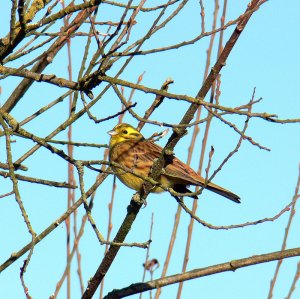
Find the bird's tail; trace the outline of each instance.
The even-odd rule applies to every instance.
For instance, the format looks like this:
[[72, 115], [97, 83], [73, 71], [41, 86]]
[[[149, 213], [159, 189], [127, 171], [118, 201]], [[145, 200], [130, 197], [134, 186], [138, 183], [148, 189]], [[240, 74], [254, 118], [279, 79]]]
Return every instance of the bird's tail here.
[[[237, 203], [240, 203], [240, 197], [237, 195], [228, 190], [221, 187], [213, 183], [208, 183], [205, 189], [207, 189], [218, 194], [231, 200]], [[175, 191], [180, 193], [193, 192], [187, 188], [186, 185], [179, 184], [175, 184], [173, 188]], [[198, 197], [197, 195], [193, 195], [192, 198], [198, 199]], [[203, 183], [197, 185], [199, 186], [203, 186]]]
[[226, 189], [223, 188], [211, 182], [207, 184], [206, 189], [207, 189], [218, 194], [231, 200], [237, 203], [241, 203], [240, 198], [239, 196]]

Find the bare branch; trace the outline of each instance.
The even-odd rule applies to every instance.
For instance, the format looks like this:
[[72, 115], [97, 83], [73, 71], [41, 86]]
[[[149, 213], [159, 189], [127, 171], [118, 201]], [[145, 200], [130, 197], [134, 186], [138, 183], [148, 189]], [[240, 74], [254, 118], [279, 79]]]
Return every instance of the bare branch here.
[[184, 273], [174, 275], [150, 281], [143, 283], [142, 282], [133, 284], [126, 288], [113, 291], [103, 298], [105, 299], [114, 298], [122, 298], [131, 295], [155, 289], [159, 287], [162, 287], [176, 283], [193, 279], [230, 271], [235, 271], [238, 269], [259, 264], [273, 261], [280, 260], [292, 257], [300, 256], [300, 248], [294, 248], [287, 250], [258, 255], [252, 256], [245, 258], [236, 260], [232, 260], [225, 263], [191, 270]]

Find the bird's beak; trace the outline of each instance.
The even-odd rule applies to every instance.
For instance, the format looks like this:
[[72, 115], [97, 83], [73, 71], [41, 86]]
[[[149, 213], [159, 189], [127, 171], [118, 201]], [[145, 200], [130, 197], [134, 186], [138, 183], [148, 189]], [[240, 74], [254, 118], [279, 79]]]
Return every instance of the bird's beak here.
[[113, 136], [117, 135], [117, 132], [113, 130], [111, 130], [107, 132], [109, 135]]

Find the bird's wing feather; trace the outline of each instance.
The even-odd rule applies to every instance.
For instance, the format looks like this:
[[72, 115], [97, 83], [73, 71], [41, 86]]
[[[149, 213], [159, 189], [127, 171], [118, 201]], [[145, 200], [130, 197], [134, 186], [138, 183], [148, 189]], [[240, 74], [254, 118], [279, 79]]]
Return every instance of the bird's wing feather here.
[[162, 151], [162, 148], [158, 145], [154, 143], [147, 140], [145, 140], [137, 143], [133, 146], [131, 150], [131, 154], [136, 155], [140, 161], [146, 162], [151, 161], [153, 164], [154, 159], [157, 159], [160, 155]]
[[155, 159], [159, 157], [162, 150], [160, 146], [146, 140], [136, 141], [131, 141], [131, 140], [116, 145], [113, 150], [111, 154], [111, 159], [116, 162], [121, 164], [135, 171], [144, 175], [148, 174], [152, 166]]
[[[184, 163], [175, 157], [173, 156], [169, 158], [172, 159], [171, 163], [167, 164], [164, 175], [173, 178], [175, 182], [188, 184], [197, 185], [204, 185], [204, 180], [196, 172]], [[152, 162], [160, 156], [162, 149], [160, 146], [152, 142], [145, 140], [146, 141], [141, 141], [135, 144], [131, 149], [131, 154], [135, 155], [138, 161], [147, 163]], [[147, 143], [145, 146], [145, 142]]]
[[184, 183], [188, 185], [203, 185], [204, 183], [204, 179], [198, 175], [195, 171], [186, 164], [181, 161], [175, 157], [174, 158], [172, 162], [172, 163], [167, 165], [165, 169], [166, 171], [166, 175], [174, 178], [178, 180], [178, 183]]

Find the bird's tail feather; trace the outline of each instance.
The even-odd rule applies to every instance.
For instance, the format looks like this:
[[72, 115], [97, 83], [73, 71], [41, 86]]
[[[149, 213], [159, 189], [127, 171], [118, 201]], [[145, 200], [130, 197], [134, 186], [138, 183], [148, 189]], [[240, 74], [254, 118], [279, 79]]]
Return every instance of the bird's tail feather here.
[[240, 197], [237, 195], [228, 190], [225, 189], [217, 185], [212, 183], [208, 183], [206, 187], [206, 189], [207, 189], [218, 194], [231, 200], [237, 203], [240, 203]]
[[[205, 188], [220, 195], [229, 199], [237, 203], [240, 203], [240, 197], [237, 195], [228, 190], [225, 189], [213, 183], [208, 183], [206, 187]], [[187, 188], [186, 185], [176, 184], [173, 188], [175, 191], [180, 193], [193, 192]], [[192, 198], [198, 199], [198, 197], [197, 195], [193, 195]], [[203, 186], [203, 184], [199, 184], [199, 186]]]

